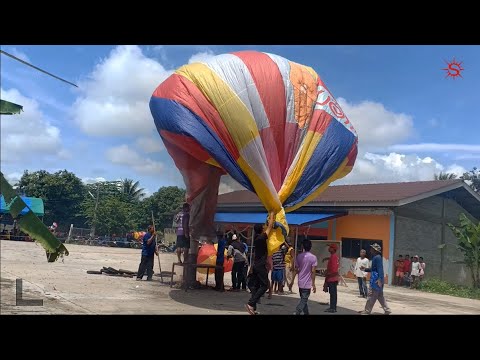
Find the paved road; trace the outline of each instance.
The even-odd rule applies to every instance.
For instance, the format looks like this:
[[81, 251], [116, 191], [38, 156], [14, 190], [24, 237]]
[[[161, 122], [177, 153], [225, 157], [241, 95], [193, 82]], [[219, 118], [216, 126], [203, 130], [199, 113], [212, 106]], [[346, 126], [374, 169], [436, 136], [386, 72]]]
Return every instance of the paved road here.
[[[103, 266], [136, 271], [140, 258], [140, 250], [130, 249], [67, 245], [71, 255], [55, 263], [47, 263], [44, 250], [34, 243], [8, 241], [4, 240], [1, 244], [1, 299], [0, 310], [2, 314], [246, 314], [244, 306], [250, 294], [244, 292], [231, 292], [219, 293], [209, 289], [192, 290], [187, 292], [161, 284], [159, 278], [155, 276], [153, 282], [139, 281], [129, 278], [113, 277], [105, 275], [88, 275], [86, 270], [100, 270]], [[402, 288], [388, 287], [385, 291], [387, 300], [394, 314], [480, 314], [480, 301], [427, 293]], [[362, 309], [365, 303], [364, 299], [358, 297], [357, 283], [348, 281], [348, 287], [339, 286], [338, 313], [332, 316], [340, 314], [355, 314]], [[264, 298], [258, 308], [261, 314], [292, 314], [298, 302], [298, 293], [289, 295], [274, 295], [271, 300]], [[310, 297], [309, 307], [312, 314], [323, 314], [327, 306], [319, 304], [328, 301], [328, 294], [321, 292], [323, 278], [317, 278], [318, 292]], [[23, 279], [23, 299], [44, 299], [43, 306], [16, 306], [15, 287], [17, 277]], [[172, 254], [161, 254], [162, 271], [171, 270], [171, 264], [177, 258]], [[377, 303], [373, 313], [381, 314], [382, 310]], [[213, 276], [210, 276], [209, 285], [214, 285]], [[226, 284], [229, 284], [230, 275], [226, 274]], [[155, 272], [159, 268], [155, 262]], [[204, 275], [198, 275], [204, 279]]]

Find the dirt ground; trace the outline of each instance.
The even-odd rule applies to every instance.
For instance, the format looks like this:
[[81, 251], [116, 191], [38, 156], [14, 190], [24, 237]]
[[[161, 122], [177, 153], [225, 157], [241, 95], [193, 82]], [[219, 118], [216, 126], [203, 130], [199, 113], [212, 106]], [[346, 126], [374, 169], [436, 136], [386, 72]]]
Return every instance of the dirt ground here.
[[[47, 263], [45, 253], [41, 246], [34, 243], [8, 241], [1, 241], [1, 295], [0, 314], [7, 314], [235, 314], [246, 315], [244, 306], [250, 295], [246, 292], [230, 292], [218, 293], [208, 288], [185, 291], [169, 286], [167, 278], [163, 285], [158, 276], [154, 276], [154, 282], [137, 281], [133, 278], [129, 278], [87, 274], [87, 270], [100, 270], [103, 266], [136, 271], [140, 260], [140, 249], [129, 249], [85, 246], [67, 244], [70, 255], [55, 263]], [[414, 290], [386, 286], [385, 295], [393, 314], [480, 314], [480, 301], [449, 296], [426, 293]], [[358, 287], [356, 282], [347, 280], [347, 286], [338, 286], [338, 314], [354, 314], [363, 309], [366, 300], [358, 297]], [[298, 290], [294, 288], [294, 294], [286, 295], [274, 295], [272, 299], [263, 298], [258, 308], [261, 314], [293, 314], [299, 299]], [[320, 304], [328, 301], [328, 294], [321, 292], [324, 278], [317, 278], [318, 292], [310, 296], [309, 305], [311, 314], [325, 314], [326, 305]], [[43, 306], [16, 306], [16, 280], [21, 278], [23, 283], [22, 300], [43, 300]], [[172, 254], [161, 254], [162, 271], [170, 271], [172, 262], [177, 258]], [[383, 314], [378, 302], [374, 308], [374, 314]], [[230, 272], [225, 275], [225, 284], [230, 286]], [[214, 286], [214, 277], [210, 274], [209, 285]], [[198, 275], [202, 279], [205, 284], [205, 275]], [[158, 266], [156, 262], [154, 270], [158, 273]]]

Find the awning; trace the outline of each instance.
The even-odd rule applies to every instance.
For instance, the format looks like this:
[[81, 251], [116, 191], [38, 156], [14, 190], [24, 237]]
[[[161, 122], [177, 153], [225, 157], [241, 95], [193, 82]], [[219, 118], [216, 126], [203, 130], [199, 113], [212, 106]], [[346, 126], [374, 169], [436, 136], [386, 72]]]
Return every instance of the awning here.
[[[267, 218], [267, 213], [226, 213], [220, 212], [215, 214], [214, 223], [241, 223], [254, 224], [259, 223], [264, 224]], [[300, 213], [287, 213], [286, 218], [289, 225], [308, 225], [346, 215], [345, 213], [330, 213], [326, 214]]]
[[[43, 200], [39, 198], [29, 197], [25, 197], [21, 196], [22, 200], [28, 205], [35, 215], [40, 216], [44, 216], [44, 205]], [[7, 213], [9, 212], [9, 208], [5, 202], [3, 195], [0, 195], [0, 213]], [[20, 214], [24, 215], [28, 212], [28, 208], [26, 206], [26, 208], [22, 210]]]

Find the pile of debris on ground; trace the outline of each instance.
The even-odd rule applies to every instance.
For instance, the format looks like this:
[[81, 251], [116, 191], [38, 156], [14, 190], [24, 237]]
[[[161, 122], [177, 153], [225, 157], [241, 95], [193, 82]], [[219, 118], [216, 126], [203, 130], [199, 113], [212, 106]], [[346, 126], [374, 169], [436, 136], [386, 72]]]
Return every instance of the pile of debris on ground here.
[[99, 271], [93, 270], [89, 270], [88, 269], [87, 274], [95, 274], [99, 275], [103, 274], [111, 276], [115, 276], [128, 277], [130, 278], [136, 276], [137, 272], [121, 269], [118, 270], [111, 267], [104, 267]]
[[[118, 270], [111, 267], [103, 267], [102, 269], [98, 271], [94, 270], [89, 270], [88, 269], [87, 274], [95, 274], [99, 275], [104, 274], [110, 276], [126, 277], [130, 278], [135, 277], [137, 276], [137, 272], [121, 269]], [[171, 277], [172, 273], [168, 271], [162, 271], [161, 277]], [[155, 276], [160, 276], [160, 274], [155, 274]]]

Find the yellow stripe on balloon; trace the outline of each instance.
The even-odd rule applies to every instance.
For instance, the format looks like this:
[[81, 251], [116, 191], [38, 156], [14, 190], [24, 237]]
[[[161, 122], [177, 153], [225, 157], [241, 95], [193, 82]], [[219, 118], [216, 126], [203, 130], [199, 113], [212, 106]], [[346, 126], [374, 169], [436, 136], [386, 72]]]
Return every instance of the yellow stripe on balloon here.
[[[214, 71], [204, 64], [199, 63], [195, 63], [181, 67], [176, 72], [177, 74], [184, 77], [196, 85], [213, 105], [219, 113], [239, 152], [244, 148], [259, 135], [257, 124], [249, 111], [241, 100], [228, 84], [223, 81]], [[241, 155], [237, 162], [244, 173], [251, 182], [255, 190], [265, 207], [269, 210], [279, 210], [281, 207], [277, 194], [273, 194], [266, 184], [257, 174]]]
[[293, 168], [291, 172], [288, 173], [279, 192], [279, 197], [281, 202], [284, 203], [287, 198], [292, 194], [296, 187], [315, 150], [319, 143], [322, 137], [322, 134], [312, 131], [308, 131], [304, 138], [301, 148], [298, 150], [300, 151], [298, 159]]
[[184, 77], [196, 85], [204, 95], [213, 105], [219, 113], [233, 140], [239, 151], [251, 141], [256, 138], [259, 134], [255, 120], [245, 105], [238, 96], [227, 83], [222, 80], [213, 70], [206, 65], [201, 63], [193, 63], [179, 68], [175, 73]]
[[[267, 246], [268, 252], [268, 256], [271, 256], [275, 252], [279, 250], [281, 246], [286, 240], [284, 237], [280, 227], [276, 229], [272, 229], [272, 230], [268, 238]], [[288, 237], [289, 231], [289, 227], [286, 220], [286, 215], [283, 208], [276, 214], [275, 221], [280, 223], [284, 226]]]
[[219, 168], [222, 168], [218, 162], [214, 159], [213, 158], [210, 158], [204, 162], [206, 163]]
[[282, 207], [281, 203], [278, 200], [277, 194], [272, 194], [270, 190], [266, 184], [260, 179], [252, 168], [248, 164], [241, 156], [237, 161], [240, 167], [252, 184], [254, 188], [257, 195], [265, 207], [269, 211], [279, 211]]
[[301, 207], [307, 203], [312, 201], [322, 193], [330, 184], [332, 182], [343, 177], [343, 174], [345, 170], [346, 164], [348, 163], [349, 159], [346, 157], [340, 166], [330, 178], [326, 180], [323, 184], [301, 202], [291, 207], [285, 209], [286, 212], [291, 212]]

